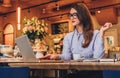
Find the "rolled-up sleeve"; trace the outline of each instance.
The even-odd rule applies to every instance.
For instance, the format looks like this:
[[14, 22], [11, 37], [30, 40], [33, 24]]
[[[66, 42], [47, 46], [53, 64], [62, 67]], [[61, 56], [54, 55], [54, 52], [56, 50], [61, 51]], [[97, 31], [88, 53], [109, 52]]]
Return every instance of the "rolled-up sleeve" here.
[[99, 35], [99, 31], [96, 35], [94, 43], [94, 47], [93, 58], [102, 58], [104, 55], [104, 49], [105, 51], [104, 44], [104, 39]]

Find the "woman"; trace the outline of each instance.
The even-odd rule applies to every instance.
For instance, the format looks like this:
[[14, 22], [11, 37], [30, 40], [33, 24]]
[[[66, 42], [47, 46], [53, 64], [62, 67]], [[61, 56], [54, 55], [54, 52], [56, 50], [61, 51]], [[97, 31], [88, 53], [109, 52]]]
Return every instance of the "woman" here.
[[41, 59], [48, 59], [55, 60], [59, 59], [68, 61], [73, 59], [73, 55], [74, 53], [78, 53], [82, 55], [82, 59], [95, 58], [102, 58], [104, 55], [104, 43], [103, 38], [104, 32], [112, 26], [112, 24], [110, 23], [105, 23], [100, 29], [100, 31], [96, 30], [93, 29], [93, 26], [89, 10], [88, 9], [85, 4], [81, 3], [77, 4], [74, 4], [71, 9], [70, 12], [69, 17], [70, 15], [70, 19], [72, 23], [72, 24], [74, 27], [75, 28], [74, 31], [66, 35], [63, 42], [63, 50], [61, 55], [55, 55], [49, 54], [45, 56], [40, 58]]
[[[85, 4], [81, 3], [77, 4], [74, 4], [71, 9], [70, 12], [69, 17], [70, 15], [70, 19], [72, 23], [72, 24], [74, 27], [75, 28], [74, 31], [66, 35], [63, 42], [63, 50], [61, 55], [53, 55], [49, 54], [39, 59], [50, 59], [54, 60], [55, 59], [59, 59], [68, 61], [73, 59], [73, 54], [78, 53], [83, 57], [80, 59], [97, 58], [102, 58], [104, 55], [104, 43], [103, 38], [104, 32], [112, 26], [112, 24], [110, 23], [105, 23], [100, 29], [100, 31], [96, 30], [93, 29], [93, 26], [89, 10], [88, 9]], [[78, 71], [75, 73], [71, 73], [73, 74], [68, 75], [68, 78], [89, 78], [87, 77], [92, 78], [102, 78], [102, 72], [100, 71]], [[62, 71], [63, 74], [60, 74], [61, 77], [65, 77], [66, 78], [66, 76], [64, 75], [66, 71]]]

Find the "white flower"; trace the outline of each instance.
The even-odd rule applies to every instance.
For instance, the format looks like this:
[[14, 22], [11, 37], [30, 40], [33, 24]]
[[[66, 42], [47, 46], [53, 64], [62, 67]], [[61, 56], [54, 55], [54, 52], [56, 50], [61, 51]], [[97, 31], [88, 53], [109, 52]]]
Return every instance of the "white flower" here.
[[23, 28], [23, 33], [25, 34], [27, 31], [28, 30], [26, 26]]
[[28, 36], [28, 38], [35, 39], [36, 37], [38, 38], [42, 38], [46, 35], [44, 34], [48, 32], [45, 31], [45, 28], [48, 24], [44, 22], [46, 21], [42, 20], [40, 22], [40, 19], [39, 21], [37, 17], [33, 17], [30, 19], [25, 17], [23, 20], [23, 24], [26, 26], [23, 28], [23, 34], [27, 34]]

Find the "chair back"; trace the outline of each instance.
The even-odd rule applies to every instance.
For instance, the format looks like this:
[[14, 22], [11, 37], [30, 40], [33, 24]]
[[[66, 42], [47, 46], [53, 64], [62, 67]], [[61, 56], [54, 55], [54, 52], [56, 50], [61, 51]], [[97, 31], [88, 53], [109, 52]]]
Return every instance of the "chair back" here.
[[29, 78], [30, 74], [30, 69], [27, 67], [13, 67], [4, 66], [0, 67], [0, 78]]
[[104, 70], [103, 73], [103, 78], [120, 78], [120, 70]]

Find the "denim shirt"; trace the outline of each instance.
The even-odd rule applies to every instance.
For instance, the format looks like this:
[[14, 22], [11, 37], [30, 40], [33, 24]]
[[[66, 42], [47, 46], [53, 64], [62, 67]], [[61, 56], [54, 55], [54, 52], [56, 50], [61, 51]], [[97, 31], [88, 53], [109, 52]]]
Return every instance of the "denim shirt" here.
[[63, 49], [62, 53], [59, 58], [62, 60], [72, 60], [73, 56], [74, 53], [78, 53], [81, 54], [83, 59], [94, 58], [102, 58], [104, 55], [104, 42], [103, 38], [99, 35], [99, 31], [98, 30], [94, 30], [93, 35], [93, 36], [92, 40], [88, 46], [89, 47], [83, 48], [82, 45], [84, 42], [83, 33], [82, 32], [78, 34], [77, 30], [74, 30], [74, 31], [66, 35], [63, 41]]

